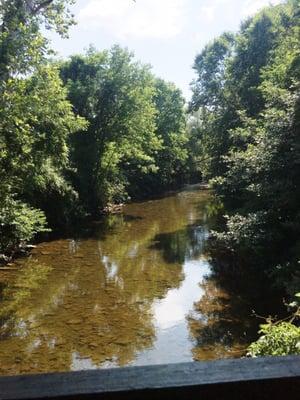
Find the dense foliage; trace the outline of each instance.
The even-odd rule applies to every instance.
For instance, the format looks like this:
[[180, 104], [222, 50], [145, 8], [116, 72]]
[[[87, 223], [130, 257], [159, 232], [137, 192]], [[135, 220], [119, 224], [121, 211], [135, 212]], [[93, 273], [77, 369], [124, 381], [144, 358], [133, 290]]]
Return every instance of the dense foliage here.
[[259, 332], [262, 336], [255, 342], [250, 346], [249, 351], [249, 355], [253, 357], [270, 355], [274, 356], [278, 356], [296, 354], [300, 354], [300, 328], [291, 323], [287, 322], [282, 322], [278, 324], [267, 324], [261, 327], [261, 329]]
[[[193, 128], [198, 138], [204, 176], [210, 180], [218, 198], [222, 201], [227, 212], [224, 223], [224, 229], [214, 233], [212, 257], [216, 257], [219, 250], [230, 261], [223, 265], [223, 273], [231, 274], [233, 278], [249, 272], [257, 276], [257, 281], [263, 279], [271, 286], [287, 291], [292, 296], [300, 287], [300, 216], [299, 212], [300, 196], [300, 132], [300, 6], [298, 1], [290, 0], [275, 7], [268, 7], [243, 23], [239, 32], [234, 35], [226, 33], [207, 45], [200, 55], [196, 58], [194, 67], [198, 78], [193, 84], [193, 97], [190, 107], [193, 112]], [[275, 325], [263, 332], [267, 338], [276, 337], [287, 325]], [[262, 338], [260, 345], [267, 342]]]
[[120, 202], [130, 197], [138, 197], [162, 190], [178, 182], [178, 177], [183, 174], [187, 157], [184, 102], [181, 92], [172, 85], [154, 77], [149, 67], [136, 62], [132, 54], [116, 45], [109, 51], [98, 52], [92, 48], [84, 55], [73, 56], [70, 60], [59, 64], [50, 61], [51, 50], [43, 32], [44, 28], [55, 30], [63, 37], [67, 36], [69, 26], [75, 22], [68, 7], [74, 0], [3, 0], [0, 4], [0, 222], [0, 254], [11, 254], [38, 233], [46, 231], [50, 228], [61, 229], [74, 221], [90, 215], [99, 216], [99, 212], [110, 202]]
[[300, 317], [300, 307], [299, 303], [300, 293], [295, 294], [296, 300], [289, 304], [289, 308], [294, 308], [295, 310], [291, 316], [282, 321], [273, 321], [271, 318], [267, 319], [266, 323], [260, 326], [260, 333], [261, 335], [258, 340], [250, 345], [248, 351], [248, 355], [254, 357], [259, 356], [272, 355], [277, 356], [281, 355], [300, 354], [300, 327], [295, 325]]
[[[185, 143], [186, 143], [185, 128], [184, 101], [179, 90], [172, 85], [154, 77], [151, 73], [149, 67], [136, 62], [128, 51], [116, 46], [109, 51], [98, 52], [91, 48], [86, 55], [72, 56], [71, 60], [61, 65], [61, 76], [68, 89], [70, 99], [77, 115], [85, 117], [89, 124], [88, 130], [72, 137], [71, 144], [71, 157], [75, 171], [73, 178], [74, 184], [79, 193], [83, 203], [89, 212], [95, 214], [108, 203], [126, 200], [128, 196], [135, 197], [153, 192], [154, 188], [165, 188], [172, 184], [174, 177], [181, 173], [186, 156]], [[152, 179], [156, 184], [151, 186]]]
[[48, 210], [46, 204], [50, 205], [53, 199], [73, 197], [74, 193], [64, 178], [64, 172], [68, 165], [68, 155], [67, 138], [69, 134], [84, 126], [83, 121], [74, 115], [56, 68], [46, 64], [46, 59], [49, 53], [47, 42], [41, 33], [42, 26], [55, 29], [62, 35], [66, 34], [67, 28], [72, 22], [72, 18], [67, 8], [69, 1], [56, 0], [50, 1], [32, 1], [15, 0], [11, 1], [2, 1], [0, 5], [0, 158], [0, 220], [0, 252], [13, 252], [19, 245], [33, 238], [36, 233], [47, 230], [45, 214]]

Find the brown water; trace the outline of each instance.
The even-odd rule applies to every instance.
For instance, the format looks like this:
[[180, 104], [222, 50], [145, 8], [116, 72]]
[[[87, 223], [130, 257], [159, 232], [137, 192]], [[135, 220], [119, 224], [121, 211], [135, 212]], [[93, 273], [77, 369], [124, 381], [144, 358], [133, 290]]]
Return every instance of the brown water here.
[[238, 312], [233, 315], [228, 307], [229, 295], [220, 289], [215, 281], [210, 278], [210, 265], [205, 256], [203, 248], [208, 235], [209, 221], [207, 214], [211, 199], [210, 193], [193, 187], [161, 199], [127, 205], [123, 214], [110, 216], [104, 222], [97, 225], [94, 233], [79, 239], [58, 240], [39, 244], [32, 252], [30, 257], [17, 260], [9, 269], [0, 271], [0, 371], [2, 375], [59, 371], [177, 362], [241, 356], [247, 343]]

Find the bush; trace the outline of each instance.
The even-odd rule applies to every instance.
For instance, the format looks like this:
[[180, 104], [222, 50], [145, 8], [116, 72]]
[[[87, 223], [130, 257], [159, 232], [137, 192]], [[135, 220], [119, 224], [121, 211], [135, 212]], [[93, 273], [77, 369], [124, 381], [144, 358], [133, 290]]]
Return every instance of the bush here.
[[49, 231], [46, 226], [46, 218], [44, 214], [41, 210], [33, 208], [24, 203], [10, 198], [6, 200], [4, 204], [2, 204], [0, 211], [0, 253], [12, 253], [34, 237], [37, 233]]
[[274, 356], [279, 356], [295, 354], [300, 354], [300, 328], [296, 326], [289, 322], [282, 322], [278, 324], [274, 324], [270, 323], [265, 325], [261, 325], [261, 330], [259, 331], [262, 335], [257, 341], [251, 344], [248, 350], [248, 354], [252, 357], [271, 355]]
[[267, 324], [261, 325], [259, 333], [263, 335], [258, 340], [250, 345], [248, 349], [248, 355], [253, 357], [269, 355], [278, 356], [300, 354], [300, 327], [297, 327], [294, 323], [300, 316], [300, 307], [299, 303], [300, 293], [295, 294], [297, 300], [289, 304], [287, 307], [296, 308], [296, 310], [289, 319], [290, 320], [273, 322], [269, 319]]

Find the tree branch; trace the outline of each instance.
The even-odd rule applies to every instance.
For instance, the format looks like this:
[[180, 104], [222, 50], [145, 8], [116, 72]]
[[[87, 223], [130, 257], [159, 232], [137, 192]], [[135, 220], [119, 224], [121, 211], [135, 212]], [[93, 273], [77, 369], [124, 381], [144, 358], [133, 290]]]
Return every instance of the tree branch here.
[[43, 1], [40, 5], [35, 8], [35, 13], [38, 13], [41, 9], [46, 8], [54, 1], [52, 0], [47, 0]]
[[34, 15], [38, 14], [41, 10], [48, 7], [53, 1], [54, 0], [46, 0], [42, 2], [42, 3], [38, 5], [34, 5], [32, 0], [27, 0], [25, 1], [30, 12]]

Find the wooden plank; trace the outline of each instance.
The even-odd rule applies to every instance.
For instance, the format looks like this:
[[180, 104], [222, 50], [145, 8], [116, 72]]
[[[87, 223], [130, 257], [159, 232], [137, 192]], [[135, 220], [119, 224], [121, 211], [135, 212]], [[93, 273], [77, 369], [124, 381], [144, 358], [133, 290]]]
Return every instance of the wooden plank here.
[[63, 373], [0, 377], [0, 400], [75, 399], [137, 399], [141, 400], [170, 399], [225, 400], [244, 399], [300, 399], [300, 356], [290, 356], [288, 357], [273, 357], [250, 359], [225, 360], [139, 367], [133, 367]]

